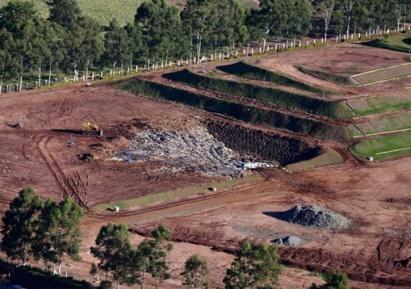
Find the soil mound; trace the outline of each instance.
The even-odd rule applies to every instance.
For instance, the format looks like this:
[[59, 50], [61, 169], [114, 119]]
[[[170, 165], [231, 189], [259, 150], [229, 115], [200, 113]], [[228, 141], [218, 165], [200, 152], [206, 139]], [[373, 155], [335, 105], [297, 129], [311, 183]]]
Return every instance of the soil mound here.
[[337, 213], [319, 206], [313, 205], [302, 206], [298, 205], [284, 212], [278, 212], [273, 214], [273, 216], [279, 219], [296, 224], [309, 227], [314, 227], [319, 229], [334, 230], [341, 230], [348, 229], [351, 225], [351, 221], [347, 218]]

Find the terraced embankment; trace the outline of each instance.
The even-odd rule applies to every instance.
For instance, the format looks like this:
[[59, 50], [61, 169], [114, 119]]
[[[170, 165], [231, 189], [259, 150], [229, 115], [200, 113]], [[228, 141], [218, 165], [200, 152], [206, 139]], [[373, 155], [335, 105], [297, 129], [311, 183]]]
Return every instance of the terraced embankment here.
[[321, 153], [321, 148], [309, 145], [305, 142], [295, 139], [287, 137], [284, 137], [254, 129], [250, 129], [237, 125], [231, 125], [227, 123], [210, 121], [207, 124], [207, 129], [215, 138], [224, 143], [227, 147], [243, 154], [248, 155], [252, 158], [252, 161], [278, 161], [282, 166], [297, 162], [304, 161], [313, 158]]
[[310, 92], [318, 93], [322, 93], [321, 89], [310, 86], [300, 81], [294, 79], [288, 76], [255, 66], [245, 62], [242, 61], [229, 65], [219, 66], [216, 68], [226, 73], [233, 74], [245, 78], [265, 81], [275, 83], [275, 84], [288, 86]]
[[341, 142], [345, 142], [349, 139], [347, 127], [343, 125], [331, 124], [315, 119], [302, 117], [297, 113], [292, 114], [283, 111], [275, 110], [269, 107], [257, 104], [246, 99], [236, 98], [232, 98], [224, 97], [211, 91], [194, 89], [183, 85], [176, 85], [164, 79], [160, 82], [159, 80], [135, 78], [116, 85], [117, 88], [129, 91], [136, 94], [140, 94], [159, 98], [181, 103], [208, 111], [253, 124], [266, 126], [304, 135], [308, 135], [316, 138]]
[[288, 91], [245, 83], [201, 75], [188, 70], [181, 71], [165, 74], [164, 77], [170, 80], [193, 86], [200, 89], [215, 91], [221, 93], [228, 93], [250, 99], [266, 104], [278, 105], [289, 110], [296, 110], [315, 115], [318, 115], [337, 120], [348, 120], [352, 118], [352, 113], [342, 103], [329, 101], [323, 99], [310, 97], [302, 94], [294, 93]]
[[363, 86], [371, 85], [374, 84], [403, 78], [411, 76], [411, 63], [406, 63], [389, 67], [366, 72], [357, 74], [350, 77]]
[[355, 81], [348, 76], [344, 76], [342, 75], [329, 72], [318, 69], [314, 69], [303, 66], [297, 66], [298, 70], [304, 73], [320, 79], [323, 80], [332, 82], [337, 84], [348, 85], [353, 85], [357, 84]]

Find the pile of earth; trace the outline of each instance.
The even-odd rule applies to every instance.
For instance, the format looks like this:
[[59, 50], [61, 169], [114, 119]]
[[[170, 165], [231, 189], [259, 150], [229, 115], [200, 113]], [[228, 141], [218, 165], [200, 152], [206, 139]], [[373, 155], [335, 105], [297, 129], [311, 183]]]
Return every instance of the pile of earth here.
[[312, 227], [319, 229], [334, 230], [341, 230], [348, 229], [352, 224], [350, 220], [342, 215], [327, 209], [314, 205], [300, 206], [300, 205], [292, 208], [286, 211], [282, 212], [277, 212], [269, 214], [274, 217], [291, 223], [298, 224], [303, 226]]
[[243, 158], [238, 153], [225, 146], [224, 143], [218, 140], [203, 127], [197, 127], [197, 128], [184, 131], [175, 131], [169, 132], [150, 129], [138, 133], [130, 142], [128, 148], [114, 156], [112, 160], [131, 162], [154, 162], [165, 163], [176, 172], [182, 171], [199, 173], [211, 176], [219, 176], [238, 177], [245, 169], [258, 167], [269, 166], [265, 163], [247, 163], [240, 161]]

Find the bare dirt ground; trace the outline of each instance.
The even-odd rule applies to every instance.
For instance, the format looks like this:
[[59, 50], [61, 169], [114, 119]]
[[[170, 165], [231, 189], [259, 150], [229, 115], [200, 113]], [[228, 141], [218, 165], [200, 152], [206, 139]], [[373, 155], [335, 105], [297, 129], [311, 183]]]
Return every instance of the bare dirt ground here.
[[[2, 114], [0, 122], [0, 133], [2, 165], [1, 180], [2, 197], [7, 199], [10, 191], [15, 193], [24, 186], [32, 185], [51, 196], [62, 196], [69, 190], [67, 182], [79, 183], [76, 186], [86, 186], [80, 190], [88, 196], [79, 196], [86, 205], [90, 206], [98, 202], [141, 195], [148, 192], [159, 191], [204, 181], [204, 177], [194, 174], [171, 174], [156, 172], [156, 168], [161, 168], [161, 164], [127, 164], [101, 161], [89, 162], [80, 160], [79, 155], [89, 152], [95, 153], [97, 157], [106, 158], [128, 144], [126, 138], [130, 134], [137, 132], [149, 122], [151, 127], [172, 130], [196, 126], [201, 118], [201, 112], [196, 114], [191, 110], [177, 105], [155, 102], [120, 92], [104, 86], [90, 88], [80, 87], [65, 89], [56, 89], [44, 92], [33, 92], [15, 96], [1, 97]], [[88, 137], [78, 134], [83, 121], [92, 121], [104, 129], [107, 138]], [[14, 124], [16, 117], [20, 119], [23, 127], [19, 129], [11, 128], [9, 124]], [[120, 188], [116, 185], [119, 181], [123, 184]], [[157, 180], [161, 174], [162, 181]]]
[[[128, 146], [128, 139], [144, 130], [188, 131], [202, 125], [204, 120], [222, 121], [233, 124], [231, 120], [179, 105], [117, 91], [108, 85], [96, 85], [90, 87], [76, 86], [0, 96], [0, 211], [4, 212], [8, 203], [23, 186], [33, 186], [44, 196], [58, 199], [70, 195], [87, 210], [83, 226], [82, 262], [66, 264], [63, 270], [78, 278], [92, 280], [88, 273], [93, 260], [88, 252], [101, 226], [110, 222], [128, 224], [134, 233], [134, 242], [138, 243], [157, 224], [166, 224], [173, 233], [174, 249], [170, 257], [172, 277], [160, 287], [182, 289], [180, 275], [185, 259], [192, 254], [201, 254], [209, 263], [212, 288], [221, 288], [224, 274], [233, 257], [232, 253], [245, 238], [265, 243], [286, 236], [298, 236], [304, 242], [298, 247], [279, 247], [281, 261], [287, 265], [280, 279], [280, 289], [308, 288], [312, 282], [320, 283], [318, 276], [308, 271], [341, 270], [349, 274], [354, 289], [411, 288], [411, 199], [408, 186], [411, 182], [411, 157], [367, 165], [358, 163], [341, 144], [336, 148], [344, 156], [345, 164], [292, 174], [279, 169], [261, 169], [253, 173], [261, 176], [258, 181], [245, 181], [237, 185], [191, 199], [136, 211], [124, 211], [117, 214], [95, 211], [93, 205], [181, 188], [219, 179], [205, 176], [193, 171], [176, 172], [160, 161], [131, 163], [108, 161], [110, 157]], [[383, 66], [404, 62], [405, 55], [343, 44], [341, 51], [336, 48], [298, 51], [299, 58], [292, 52], [258, 60], [258, 64], [271, 69], [275, 67], [298, 78], [303, 76], [286, 63], [293, 63], [331, 70], [336, 73], [360, 72]], [[273, 212], [285, 211], [298, 204], [318, 205], [341, 214], [353, 221], [354, 225], [351, 229], [343, 231], [318, 230], [286, 222], [272, 217]], [[387, 92], [394, 94], [403, 92], [408, 80], [362, 88], [339, 86], [304, 75], [303, 80], [338, 91], [345, 97], [356, 97], [388, 87]], [[94, 122], [104, 129], [105, 137], [85, 136], [79, 132], [84, 121]], [[244, 148], [255, 147], [250, 141], [255, 134], [244, 133]], [[234, 131], [242, 132], [244, 128], [257, 129], [253, 126], [235, 122]], [[318, 141], [307, 137], [293, 136], [313, 146], [318, 145]], [[259, 127], [262, 132], [289, 137], [286, 133]], [[23, 128], [13, 128], [18, 120]], [[90, 154], [94, 160], [86, 161]], [[332, 145], [321, 141], [322, 146]]]
[[406, 54], [383, 49], [372, 48], [356, 44], [342, 44], [342, 45], [308, 49], [301, 50], [297, 52], [293, 51], [260, 58], [251, 61], [260, 66], [265, 68], [275, 70], [287, 74], [304, 82], [331, 92], [333, 93], [329, 96], [335, 99], [345, 99], [355, 97], [359, 97], [371, 93], [378, 93], [383, 90], [386, 93], [394, 89], [402, 89], [411, 85], [410, 78], [403, 79], [365, 87], [355, 87], [337, 84], [332, 82], [323, 80], [306, 74], [297, 69], [298, 66], [306, 67], [310, 69], [317, 70], [348, 77], [355, 74], [405, 63], [407, 63], [409, 59]]

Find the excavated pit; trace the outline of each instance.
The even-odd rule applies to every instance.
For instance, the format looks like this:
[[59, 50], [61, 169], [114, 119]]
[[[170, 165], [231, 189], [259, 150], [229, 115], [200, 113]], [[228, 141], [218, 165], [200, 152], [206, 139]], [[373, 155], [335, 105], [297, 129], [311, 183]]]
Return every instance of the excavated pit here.
[[225, 144], [229, 148], [240, 153], [243, 157], [248, 157], [250, 162], [277, 162], [279, 165], [284, 166], [289, 164], [306, 160], [313, 158], [321, 153], [321, 148], [310, 145], [300, 140], [277, 135], [259, 130], [251, 129], [238, 125], [233, 125], [222, 122], [209, 121], [206, 124], [208, 131], [217, 139]]
[[248, 128], [235, 124], [213, 120], [209, 120], [197, 127], [176, 131], [170, 131], [147, 128], [139, 132], [129, 140], [127, 148], [111, 157], [111, 160], [133, 163], [138, 162], [149, 162], [161, 164], [175, 172], [183, 172], [196, 173], [213, 177], [219, 176], [237, 178], [246, 170], [261, 168], [276, 167], [311, 158], [319, 154], [321, 150], [317, 147], [313, 147], [299, 140], [284, 137], [259, 130]]

